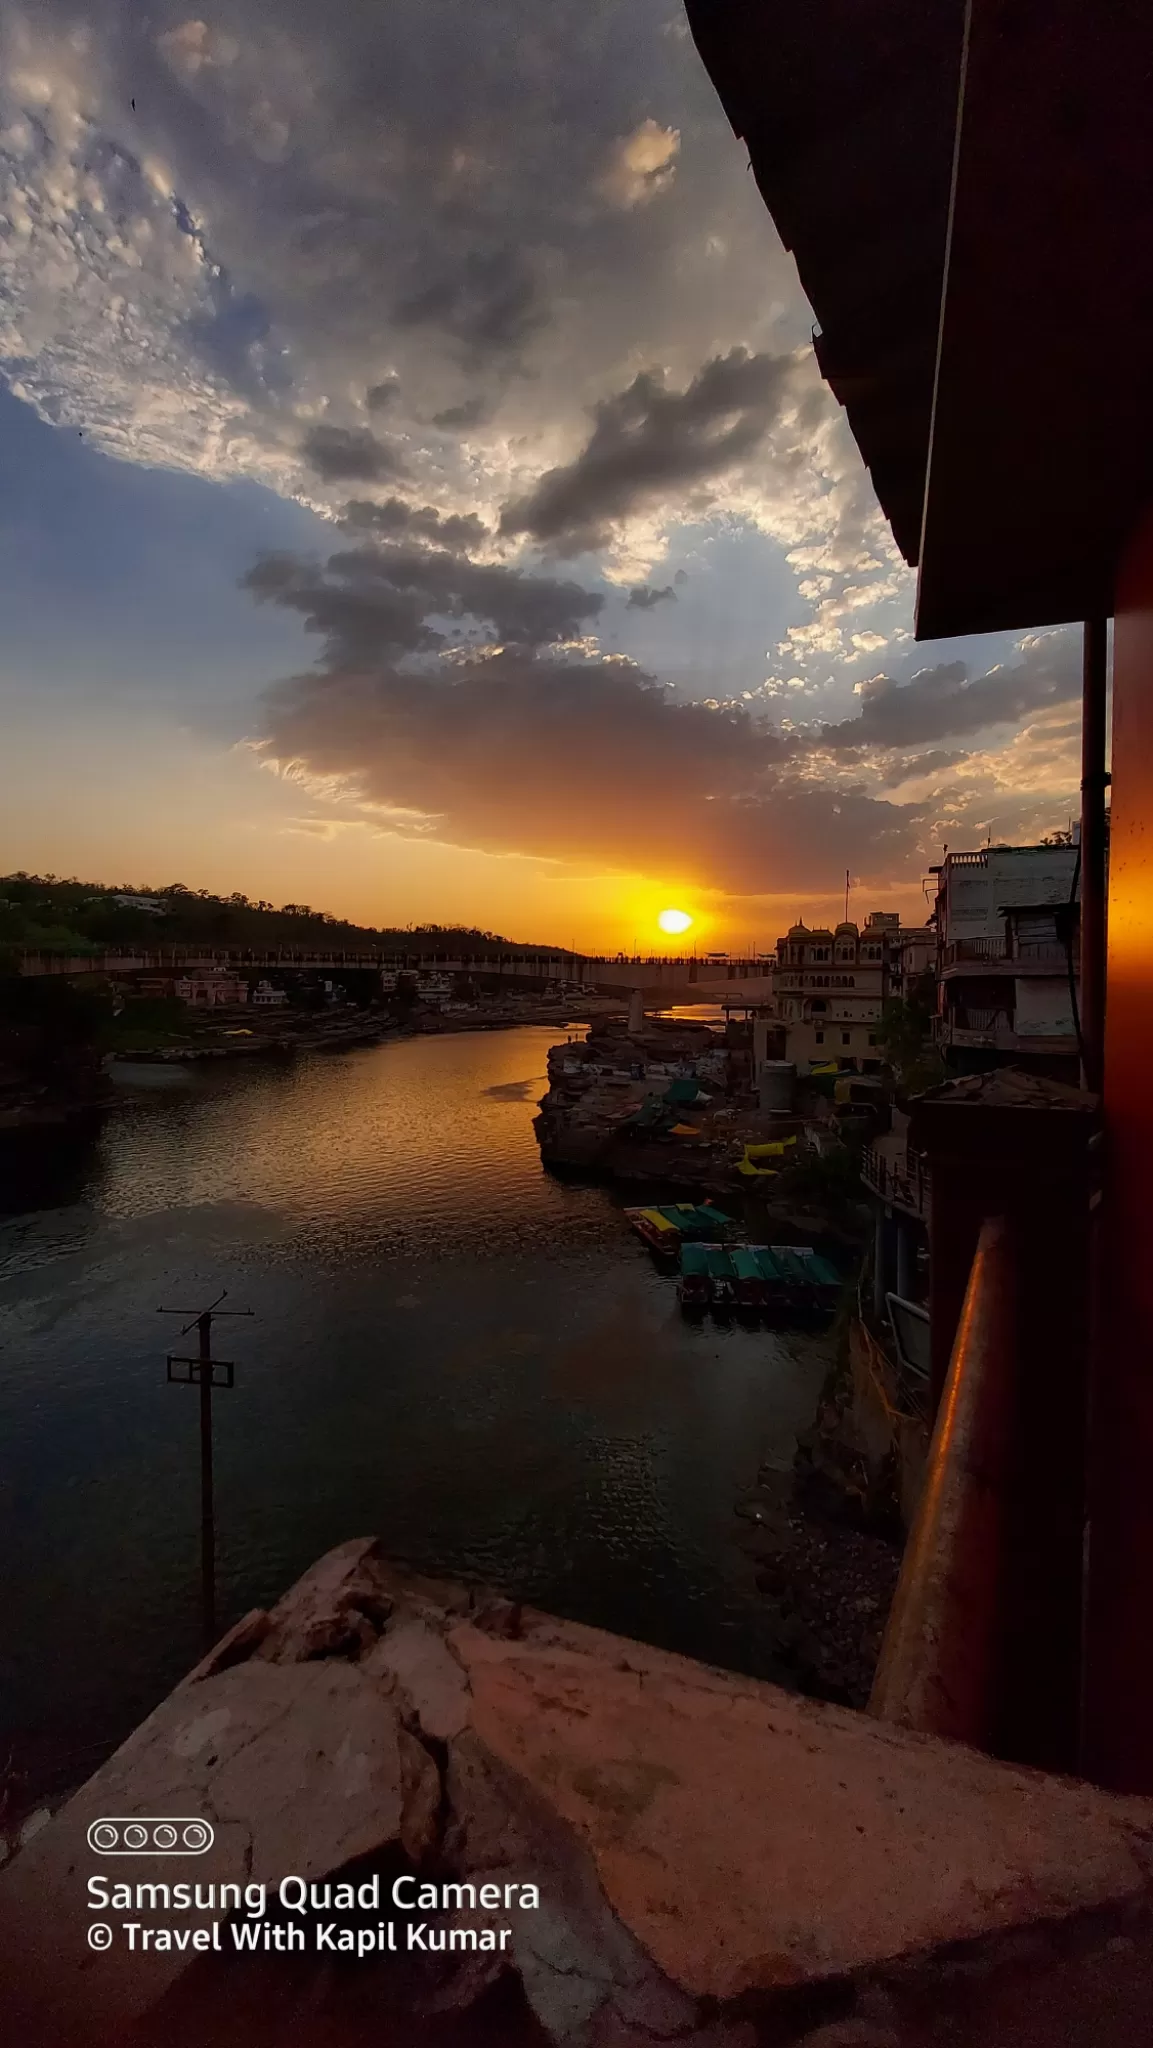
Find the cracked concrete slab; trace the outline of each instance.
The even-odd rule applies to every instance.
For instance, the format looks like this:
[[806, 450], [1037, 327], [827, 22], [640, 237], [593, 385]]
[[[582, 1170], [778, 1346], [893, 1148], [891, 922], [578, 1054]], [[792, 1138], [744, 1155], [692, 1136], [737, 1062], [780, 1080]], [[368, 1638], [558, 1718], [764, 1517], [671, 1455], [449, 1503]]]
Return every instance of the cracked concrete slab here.
[[[1129, 2038], [1153, 2034], [1153, 1805], [1009, 1767], [982, 1755], [526, 1609], [486, 1592], [407, 1576], [388, 1564], [372, 1541], [360, 1538], [323, 1558], [270, 1611], [248, 1614], [0, 1875], [0, 1982], [10, 2037], [46, 2048], [122, 2048], [167, 2037], [176, 1998], [214, 2048], [279, 2048], [294, 1996], [305, 2033], [323, 2009], [326, 2041], [343, 2048], [342, 1999], [390, 2014], [384, 2037], [408, 2048], [434, 2014], [463, 2025], [493, 1998], [511, 1997], [521, 2040], [597, 2048], [667, 2040], [688, 2048], [749, 2048], [766, 2038], [950, 2048], [970, 2035], [905, 2029], [905, 2010], [948, 2016], [962, 1987], [975, 2012], [1045, 2011], [1067, 1966], [1060, 1943], [1083, 1940], [1081, 2005], [1095, 2013], [1100, 1982], [1126, 2002]], [[246, 1999], [233, 2023], [237, 1978], [216, 1955], [90, 1953], [87, 1877], [277, 1883], [286, 1873], [321, 1880], [371, 1859], [418, 1876], [539, 1886], [540, 1902], [446, 1915], [446, 1927], [506, 1926], [512, 1945], [498, 1953], [442, 1954], [408, 1982], [389, 1957], [349, 1972], [301, 1957], [300, 1991]], [[182, 1813], [214, 1820], [214, 1848], [177, 1869], [97, 1858], [86, 1846], [88, 1822], [103, 1815]], [[1111, 2048], [1125, 2037], [1103, 2024], [1077, 2036], [1078, 2048]], [[981, 2048], [1034, 2048], [1033, 2038], [984, 2030]], [[995, 1972], [1024, 1974], [1027, 1995], [997, 1991]]]
[[526, 1614], [520, 1641], [494, 1639], [465, 1621], [450, 1631], [449, 1642], [470, 1676], [473, 1731], [484, 1748], [532, 1786], [587, 1847], [612, 1910], [671, 1982], [693, 1997], [722, 2000], [861, 1971], [890, 1958], [1147, 1895], [1141, 1853], [1153, 1812], [1082, 1785], [1012, 1768], [959, 1745], [942, 1743], [588, 1629]]
[[370, 1675], [395, 1682], [418, 1719], [424, 1736], [445, 1743], [461, 1733], [469, 1721], [470, 1699], [467, 1677], [440, 1633], [424, 1619], [402, 1619], [390, 1627], [364, 1659], [362, 1666]]
[[[86, 1946], [89, 1877], [115, 1882], [279, 1882], [288, 1872], [316, 1879], [355, 1859], [403, 1842], [417, 1813], [426, 1823], [412, 1846], [425, 1846], [429, 1805], [439, 1800], [439, 1780], [431, 1761], [399, 1726], [397, 1712], [370, 1677], [350, 1663], [334, 1659], [279, 1666], [253, 1660], [173, 1692], [8, 1870], [3, 1909], [6, 1950], [44, 1969], [37, 1997], [37, 2025], [48, 2039], [54, 2015], [87, 2006], [94, 2028], [122, 2026], [147, 2007], [195, 1960], [187, 1954], [92, 1953]], [[212, 1822], [216, 1840], [205, 1854], [177, 1859], [98, 1857], [86, 1844], [90, 1822], [106, 1816], [193, 1816]]]

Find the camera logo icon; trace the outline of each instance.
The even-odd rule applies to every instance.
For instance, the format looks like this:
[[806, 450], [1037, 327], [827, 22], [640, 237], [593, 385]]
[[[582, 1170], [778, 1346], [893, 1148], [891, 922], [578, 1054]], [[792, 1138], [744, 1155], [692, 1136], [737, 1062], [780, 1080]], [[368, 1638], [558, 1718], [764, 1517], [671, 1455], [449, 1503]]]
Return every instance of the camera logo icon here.
[[106, 1856], [202, 1855], [214, 1842], [214, 1830], [211, 1824], [198, 1817], [135, 1817], [103, 1817], [94, 1821], [87, 1831], [88, 1845], [95, 1853]]

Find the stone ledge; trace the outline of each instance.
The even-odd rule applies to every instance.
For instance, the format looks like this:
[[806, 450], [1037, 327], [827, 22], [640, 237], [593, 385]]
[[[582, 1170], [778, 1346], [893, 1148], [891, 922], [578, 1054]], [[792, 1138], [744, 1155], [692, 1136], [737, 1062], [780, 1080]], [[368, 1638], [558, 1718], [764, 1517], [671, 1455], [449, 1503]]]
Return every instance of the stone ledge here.
[[[347, 2014], [377, 2000], [389, 2043], [494, 2039], [602, 2048], [658, 2040], [721, 2048], [808, 2037], [811, 2048], [910, 2048], [922, 2042], [1032, 2043], [1003, 2013], [1044, 2011], [1046, 1995], [1073, 2008], [1081, 1984], [1098, 2030], [1068, 2036], [1089, 2048], [1153, 2034], [1153, 1805], [1033, 1772], [515, 1605], [489, 1593], [397, 1573], [365, 1538], [324, 1557], [269, 1613], [248, 1614], [0, 1876], [5, 1945], [0, 1980], [13, 2038], [49, 2048], [282, 2042], [305, 2013], [327, 2012], [324, 2043], [359, 2040]], [[244, 1958], [245, 1985], [267, 1984], [265, 1997], [238, 1997], [236, 1961], [176, 1954], [90, 1953], [87, 1877], [277, 1881], [289, 1872], [320, 1880], [348, 1868], [539, 1884], [540, 1909], [501, 1911], [512, 1939], [508, 1954], [441, 1958], [414, 1973], [387, 1957], [337, 1973], [312, 1958], [303, 1975], [278, 1958]], [[192, 1869], [100, 1859], [86, 1848], [86, 1827], [98, 1815], [169, 1813], [212, 1818], [218, 1839]], [[484, 2032], [492, 2000], [503, 2000], [501, 2032]], [[971, 2035], [951, 2024], [959, 2004], [972, 2013]], [[1130, 2016], [1111, 2032], [1110, 2001]]]

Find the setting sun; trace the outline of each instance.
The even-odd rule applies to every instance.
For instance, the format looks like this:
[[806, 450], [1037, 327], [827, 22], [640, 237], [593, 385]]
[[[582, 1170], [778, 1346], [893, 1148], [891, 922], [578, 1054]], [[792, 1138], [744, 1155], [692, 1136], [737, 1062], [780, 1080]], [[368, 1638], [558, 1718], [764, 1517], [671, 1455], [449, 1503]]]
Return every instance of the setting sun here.
[[692, 917], [683, 911], [676, 909], [666, 909], [659, 914], [657, 921], [659, 928], [665, 933], [671, 935], [680, 935], [689, 930], [693, 923]]

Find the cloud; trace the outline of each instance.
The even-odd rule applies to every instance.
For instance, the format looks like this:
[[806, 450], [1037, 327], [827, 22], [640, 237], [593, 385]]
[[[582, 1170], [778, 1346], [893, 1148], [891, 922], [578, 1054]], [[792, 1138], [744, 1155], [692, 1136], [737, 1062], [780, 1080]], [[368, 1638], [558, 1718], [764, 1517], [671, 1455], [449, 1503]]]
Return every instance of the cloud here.
[[859, 686], [862, 708], [860, 716], [822, 727], [820, 744], [834, 750], [901, 747], [979, 732], [1044, 708], [1073, 701], [1080, 693], [1074, 636], [1055, 632], [1029, 636], [1021, 644], [1020, 659], [1010, 667], [997, 666], [971, 681], [966, 663], [955, 661], [924, 670], [903, 686], [882, 673]]
[[472, 620], [474, 639], [486, 627], [497, 641], [534, 649], [580, 638], [603, 607], [603, 596], [571, 582], [532, 576], [501, 565], [478, 564], [446, 551], [395, 545], [336, 553], [324, 565], [287, 555], [266, 556], [244, 577], [245, 587], [257, 598], [300, 613], [308, 630], [324, 636], [326, 661], [334, 668], [447, 649], [451, 641], [437, 620]]
[[434, 507], [413, 505], [394, 496], [383, 502], [351, 500], [344, 509], [344, 521], [350, 528], [391, 540], [410, 539], [435, 542], [442, 546], [469, 553], [491, 539], [491, 532], [476, 514], [445, 514]]
[[[253, 571], [251, 592], [303, 618], [328, 651], [291, 703], [299, 757], [340, 755], [340, 773], [387, 792], [395, 776], [391, 735], [404, 691], [411, 807], [471, 843], [605, 847], [767, 887], [780, 875], [902, 860], [944, 816], [1008, 815], [1014, 775], [1035, 810], [1067, 771], [1048, 711], [1075, 695], [1074, 664], [1041, 636], [996, 670], [874, 677], [853, 699], [852, 682], [903, 644], [911, 595], [844, 420], [816, 373], [806, 304], [696, 52], [664, 0], [560, 0], [527, 16], [521, 0], [391, 0], [388, 7], [226, 0], [204, 21], [172, 0], [89, 0], [11, 0], [0, 26], [0, 365], [28, 404], [116, 459], [263, 484], [339, 520], [343, 551], [313, 565], [283, 558]], [[693, 577], [679, 616], [686, 646], [720, 650], [719, 672], [686, 652], [676, 696], [596, 648], [606, 580], [621, 588], [637, 642], [688, 558]], [[464, 710], [488, 707], [505, 741], [488, 811], [468, 788]], [[766, 649], [794, 713], [818, 689], [825, 724], [776, 732], [762, 720]], [[1015, 741], [931, 765], [923, 749], [1012, 721]], [[535, 547], [560, 560], [590, 549], [576, 581], [517, 573], [516, 556]], [[677, 719], [692, 689], [747, 699]], [[917, 805], [882, 802], [900, 762]], [[550, 747], [580, 767], [569, 796]], [[663, 815], [659, 779], [683, 796]]]
[[669, 188], [672, 182], [681, 138], [677, 129], [664, 129], [651, 117], [641, 123], [633, 133], [620, 141], [613, 153], [612, 163], [601, 184], [601, 189], [612, 204], [627, 209], [646, 203]]
[[663, 587], [637, 586], [630, 590], [627, 602], [627, 609], [650, 610], [663, 601], [669, 600], [677, 602], [677, 593], [671, 584]]
[[546, 472], [531, 492], [505, 506], [500, 525], [504, 535], [525, 535], [556, 548], [563, 542], [571, 554], [605, 544], [614, 525], [642, 505], [692, 484], [718, 477], [752, 454], [765, 439], [788, 393], [793, 365], [791, 358], [756, 355], [739, 346], [707, 362], [682, 391], [668, 389], [662, 372], [640, 372], [625, 389], [595, 406], [593, 431], [575, 459]]
[[479, 394], [471, 398], [445, 408], [433, 416], [433, 425], [442, 429], [466, 429], [480, 425], [490, 417], [493, 409], [492, 402]]
[[461, 344], [467, 361], [516, 352], [547, 316], [538, 279], [524, 252], [507, 246], [486, 252], [472, 252], [394, 307], [393, 320], [399, 328], [435, 327]]
[[324, 481], [372, 481], [401, 477], [406, 473], [404, 464], [395, 452], [387, 448], [367, 429], [352, 429], [320, 424], [310, 429], [302, 444], [301, 452], [305, 460]]
[[770, 876], [791, 887], [850, 862], [888, 871], [915, 858], [915, 814], [846, 785], [831, 790], [795, 771], [793, 743], [741, 705], [679, 702], [650, 672], [620, 657], [602, 656], [586, 635], [603, 599], [571, 583], [463, 560], [443, 550], [393, 546], [334, 555], [325, 565], [283, 556], [266, 558], [246, 579], [255, 596], [296, 611], [324, 643], [323, 669], [278, 684], [267, 696], [262, 748], [284, 773], [346, 790], [391, 830], [413, 831], [480, 849], [694, 876], [709, 886], [762, 894]]

